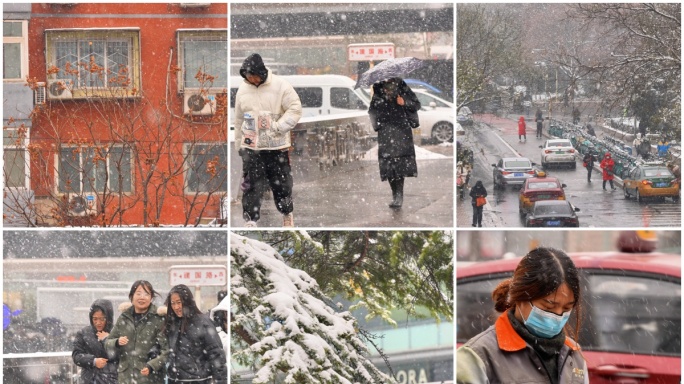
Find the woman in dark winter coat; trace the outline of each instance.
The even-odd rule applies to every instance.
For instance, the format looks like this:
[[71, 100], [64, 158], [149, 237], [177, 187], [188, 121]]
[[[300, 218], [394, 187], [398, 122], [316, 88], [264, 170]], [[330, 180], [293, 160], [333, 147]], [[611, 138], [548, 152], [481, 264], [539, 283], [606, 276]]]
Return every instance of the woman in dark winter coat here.
[[407, 114], [416, 114], [421, 107], [419, 100], [413, 92], [401, 78], [391, 78], [372, 85], [373, 95], [370, 105], [369, 113], [373, 129], [378, 132], [378, 155], [381, 181], [388, 180], [392, 191], [393, 199], [389, 206], [393, 208], [400, 208], [403, 203], [404, 178], [409, 177], [417, 177], [417, 168], [412, 130]]
[[99, 299], [94, 301], [90, 308], [89, 314], [90, 326], [85, 327], [77, 333], [73, 344], [72, 358], [75, 364], [81, 368], [80, 383], [87, 384], [117, 384], [117, 371], [118, 361], [115, 359], [108, 359], [105, 349], [104, 342], [113, 326], [113, 307], [110, 300]]
[[138, 280], [133, 284], [129, 293], [130, 302], [118, 307], [122, 312], [110, 334], [105, 342], [105, 347], [110, 358], [119, 357], [118, 376], [119, 384], [164, 384], [164, 369], [169, 351], [167, 340], [162, 331], [165, 307], [161, 307], [162, 311], [158, 311], [156, 306], [152, 302], [154, 296], [160, 296], [148, 281]]
[[587, 151], [583, 158], [583, 164], [584, 166], [587, 170], [587, 179], [590, 184], [591, 182], [591, 176], [593, 169], [595, 161], [597, 160], [592, 151]]
[[167, 374], [169, 384], [177, 384], [189, 382], [196, 384], [227, 384], [227, 373], [226, 358], [220, 338], [212, 321], [198, 309], [193, 296], [189, 288], [183, 284], [172, 287], [165, 302], [167, 306], [167, 314], [164, 324], [164, 333], [167, 337], [170, 350]]
[[537, 124], [537, 127], [536, 138], [542, 138], [543, 120], [543, 115], [541, 109], [538, 108], [535, 115], [535, 120]]
[[472, 227], [482, 227], [482, 221], [484, 205], [478, 206], [477, 203], [477, 197], [487, 197], [487, 192], [481, 180], [478, 180], [471, 190], [469, 194], [472, 199], [473, 214], [473, 218]]

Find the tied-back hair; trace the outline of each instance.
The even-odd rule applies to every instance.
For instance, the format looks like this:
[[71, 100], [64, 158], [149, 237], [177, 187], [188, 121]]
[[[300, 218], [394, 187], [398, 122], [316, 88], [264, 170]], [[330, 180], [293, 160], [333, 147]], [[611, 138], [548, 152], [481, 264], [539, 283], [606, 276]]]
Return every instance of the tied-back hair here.
[[577, 340], [581, 322], [581, 297], [579, 271], [565, 252], [554, 248], [540, 247], [532, 250], [521, 259], [512, 277], [501, 282], [492, 292], [495, 308], [498, 312], [504, 312], [520, 303], [532, 301], [546, 296], [557, 290], [565, 282], [573, 293], [575, 302], [573, 310], [576, 318], [574, 329], [571, 333], [576, 341]]
[[[167, 306], [167, 313], [164, 324], [164, 332], [168, 335], [171, 330], [172, 323], [179, 321], [180, 323], [180, 333], [185, 333], [189, 324], [195, 316], [202, 313], [201, 311], [197, 306], [191, 291], [186, 285], [180, 284], [173, 287], [169, 292], [165, 302]], [[179, 319], [171, 307], [171, 296], [175, 293], [179, 295], [182, 305], [182, 311], [183, 317]]]
[[161, 297], [161, 295], [156, 291], [154, 289], [150, 282], [145, 280], [138, 280], [133, 283], [133, 284], [129, 293], [129, 299], [132, 303], [135, 292], [136, 291], [138, 287], [142, 286], [144, 291], [146, 291], [151, 296], [151, 300], [153, 300], [155, 296]]

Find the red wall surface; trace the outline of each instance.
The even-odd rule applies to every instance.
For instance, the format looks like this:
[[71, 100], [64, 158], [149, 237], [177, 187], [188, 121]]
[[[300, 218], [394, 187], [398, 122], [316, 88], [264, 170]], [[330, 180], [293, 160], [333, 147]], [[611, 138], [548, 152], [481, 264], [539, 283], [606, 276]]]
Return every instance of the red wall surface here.
[[[44, 33], [46, 29], [81, 28], [140, 28], [141, 80], [143, 96], [151, 103], [144, 112], [148, 117], [158, 113], [169, 115], [166, 111], [167, 104], [175, 115], [183, 115], [183, 96], [178, 93], [177, 78], [175, 74], [170, 75], [168, 103], [165, 97], [166, 93], [169, 56], [173, 47], [172, 66], [177, 64], [177, 51], [176, 30], [198, 28], [227, 29], [227, 4], [214, 4], [200, 8], [183, 8], [178, 4], [76, 4], [70, 5], [35, 3], [32, 7], [32, 17], [29, 23], [29, 79], [45, 83], [47, 78]], [[54, 193], [56, 176], [49, 177], [41, 176], [41, 171], [55, 169], [54, 162], [55, 156], [47, 153], [56, 148], [50, 144], [54, 138], [50, 131], [56, 124], [45, 119], [63, 119], [75, 113], [82, 114], [85, 101], [79, 100], [56, 102], [49, 101], [50, 116], [39, 114], [34, 118], [30, 142], [39, 144], [44, 162], [36, 162], [32, 154], [32, 187], [38, 198]], [[183, 143], [198, 135], [202, 142], [227, 142], [227, 122], [225, 118], [218, 123], [207, 118], [196, 118], [203, 125], [176, 118], [175, 123], [181, 126], [174, 139], [179, 154]], [[162, 209], [163, 213], [158, 222], [147, 224], [184, 224], [187, 220], [187, 196], [181, 198], [178, 189], [175, 194], [167, 196]], [[75, 122], [68, 132], [59, 133], [75, 140], [93, 136], [92, 129], [89, 134], [86, 124]], [[118, 224], [142, 224], [142, 204], [136, 204]], [[213, 195], [207, 205], [202, 217], [218, 217], [220, 196]], [[102, 132], [98, 140], [107, 141], [111, 140], [105, 128], [101, 126]], [[200, 216], [198, 209], [194, 208], [190, 225]], [[140, 191], [139, 180], [140, 174], [136, 174], [136, 189]], [[155, 165], [161, 167], [168, 164], [169, 158]], [[182, 179], [176, 182], [182, 186]]]

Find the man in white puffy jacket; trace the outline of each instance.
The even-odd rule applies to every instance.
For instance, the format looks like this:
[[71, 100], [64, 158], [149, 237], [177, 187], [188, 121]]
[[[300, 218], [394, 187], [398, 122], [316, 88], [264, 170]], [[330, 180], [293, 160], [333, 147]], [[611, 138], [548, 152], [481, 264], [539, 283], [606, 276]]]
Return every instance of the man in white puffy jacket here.
[[247, 227], [255, 227], [260, 217], [261, 200], [265, 182], [268, 182], [273, 194], [276, 207], [283, 216], [283, 227], [293, 227], [293, 211], [292, 192], [293, 182], [289, 157], [289, 148], [291, 144], [290, 132], [301, 118], [302, 109], [299, 97], [290, 84], [267, 69], [260, 55], [255, 53], [246, 58], [240, 70], [240, 75], [245, 79], [240, 85], [235, 97], [235, 118], [236, 136], [235, 145], [243, 161], [243, 182], [241, 182], [243, 214]]

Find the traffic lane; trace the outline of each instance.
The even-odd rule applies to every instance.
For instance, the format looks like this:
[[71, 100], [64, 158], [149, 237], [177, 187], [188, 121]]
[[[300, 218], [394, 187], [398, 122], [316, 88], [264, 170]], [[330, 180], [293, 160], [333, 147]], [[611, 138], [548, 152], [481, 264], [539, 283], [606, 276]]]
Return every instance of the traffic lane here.
[[[341, 165], [326, 173], [324, 177], [312, 177], [318, 165], [315, 160], [299, 160], [298, 169], [308, 169], [309, 176], [301, 180], [294, 176], [293, 198], [295, 227], [435, 227], [448, 228], [453, 227], [453, 204], [454, 182], [453, 157], [439, 160], [418, 160], [418, 177], [405, 179], [404, 202], [402, 209], [391, 209], [387, 206], [392, 199], [389, 183], [380, 181], [377, 160], [369, 159]], [[261, 219], [257, 222], [258, 227], [282, 227], [282, 216], [276, 209], [268, 191], [263, 200], [261, 210]], [[231, 227], [244, 227], [240, 201], [234, 201], [231, 207]]]
[[[602, 191], [602, 173], [598, 165], [592, 172], [592, 183], [587, 182], [587, 171], [582, 166], [581, 159], [577, 155], [576, 160], [576, 169], [564, 168], [553, 168], [547, 169], [547, 174], [557, 177], [566, 185], [566, 199], [579, 208], [578, 216], [581, 227], [659, 227], [663, 226], [676, 227], [681, 226], [681, 204], [673, 203], [671, 199], [650, 199], [640, 204], [633, 199], [625, 199], [621, 183], [615, 180], [616, 191], [610, 191], [609, 183], [605, 186], [609, 191]], [[510, 124], [504, 124], [503, 128], [494, 129], [504, 141], [508, 143], [516, 153], [539, 164], [541, 160], [541, 147], [546, 139], [551, 138], [544, 132], [544, 139], [536, 139], [533, 132], [528, 131], [528, 141], [520, 143], [516, 132], [511, 132]], [[505, 209], [513, 209], [508, 204]], [[519, 219], [520, 226], [525, 224]], [[507, 196], [506, 200], [513, 200]], [[517, 213], [517, 199], [515, 209]], [[509, 220], [511, 215], [506, 215]]]

